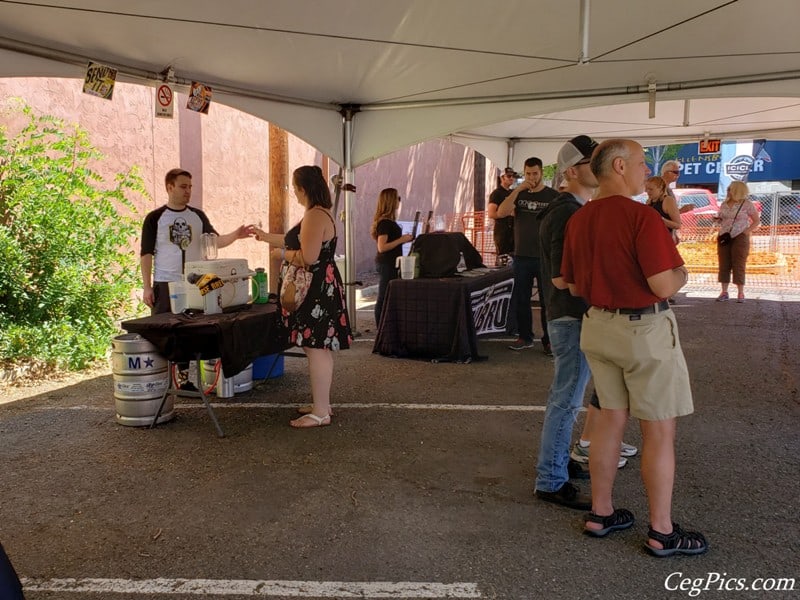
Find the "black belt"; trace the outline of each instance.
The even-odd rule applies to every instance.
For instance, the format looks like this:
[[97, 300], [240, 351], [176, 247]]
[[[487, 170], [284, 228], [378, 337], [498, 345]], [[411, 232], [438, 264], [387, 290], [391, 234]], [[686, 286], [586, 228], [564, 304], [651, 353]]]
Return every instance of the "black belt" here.
[[602, 310], [619, 314], [633, 315], [652, 314], [661, 312], [669, 309], [669, 302], [665, 300], [658, 303], [641, 308], [629, 308], [607, 309], [602, 309]]

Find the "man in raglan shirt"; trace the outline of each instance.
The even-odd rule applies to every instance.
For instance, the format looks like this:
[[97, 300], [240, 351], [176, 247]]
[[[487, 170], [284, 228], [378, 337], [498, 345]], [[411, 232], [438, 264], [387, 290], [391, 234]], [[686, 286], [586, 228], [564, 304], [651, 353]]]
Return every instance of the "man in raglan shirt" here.
[[[143, 302], [151, 308], [152, 315], [170, 311], [168, 281], [183, 281], [184, 262], [203, 260], [201, 238], [203, 233], [217, 233], [202, 210], [188, 206], [192, 190], [192, 176], [188, 171], [181, 169], [172, 169], [164, 176], [168, 200], [166, 204], [150, 212], [145, 217], [142, 230], [140, 260], [143, 283]], [[232, 232], [218, 236], [218, 247], [228, 246], [236, 240], [249, 237], [254, 234], [252, 226], [242, 225]], [[192, 390], [195, 386], [188, 380], [188, 364], [178, 364], [179, 372], [178, 379], [180, 388]]]
[[[192, 189], [192, 175], [183, 169], [172, 169], [165, 175], [165, 184], [168, 197], [167, 203], [147, 214], [143, 223], [140, 258], [143, 283], [143, 302], [156, 314], [170, 311], [168, 281], [183, 281], [184, 262], [202, 260], [201, 234], [206, 233], [218, 234], [202, 210], [189, 206]], [[218, 236], [217, 247], [226, 247], [238, 239], [246, 238], [253, 235], [252, 227], [242, 225], [232, 232]]]

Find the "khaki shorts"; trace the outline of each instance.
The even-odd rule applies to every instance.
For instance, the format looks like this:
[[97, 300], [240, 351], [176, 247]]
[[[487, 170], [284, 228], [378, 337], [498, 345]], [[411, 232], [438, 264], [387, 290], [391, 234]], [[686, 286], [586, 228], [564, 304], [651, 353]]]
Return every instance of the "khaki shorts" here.
[[628, 409], [631, 415], [642, 420], [653, 421], [665, 420], [693, 413], [693, 404], [688, 371], [681, 347], [674, 312], [668, 310], [654, 314], [636, 315], [619, 314], [591, 307], [583, 319], [580, 344], [590, 366], [602, 409]]

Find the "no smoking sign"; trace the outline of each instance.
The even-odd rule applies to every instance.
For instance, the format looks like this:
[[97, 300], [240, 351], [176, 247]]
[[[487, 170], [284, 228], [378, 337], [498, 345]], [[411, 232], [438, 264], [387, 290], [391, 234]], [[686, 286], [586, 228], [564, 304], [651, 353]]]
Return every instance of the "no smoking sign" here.
[[173, 116], [173, 105], [174, 95], [171, 86], [167, 84], [159, 84], [156, 89], [156, 102], [155, 117], [172, 118]]

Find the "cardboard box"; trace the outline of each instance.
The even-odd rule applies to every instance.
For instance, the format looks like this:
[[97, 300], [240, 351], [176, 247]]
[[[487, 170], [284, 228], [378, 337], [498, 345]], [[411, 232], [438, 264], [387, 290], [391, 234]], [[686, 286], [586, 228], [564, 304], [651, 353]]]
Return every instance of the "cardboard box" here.
[[246, 259], [217, 259], [205, 261], [186, 261], [184, 271], [184, 278], [186, 282], [187, 308], [203, 310], [204, 302], [197, 286], [189, 283], [188, 279], [191, 274], [202, 275], [208, 273], [214, 273], [226, 283], [221, 290], [221, 304], [223, 308], [246, 304], [251, 301], [251, 284], [250, 279], [251, 273]]

